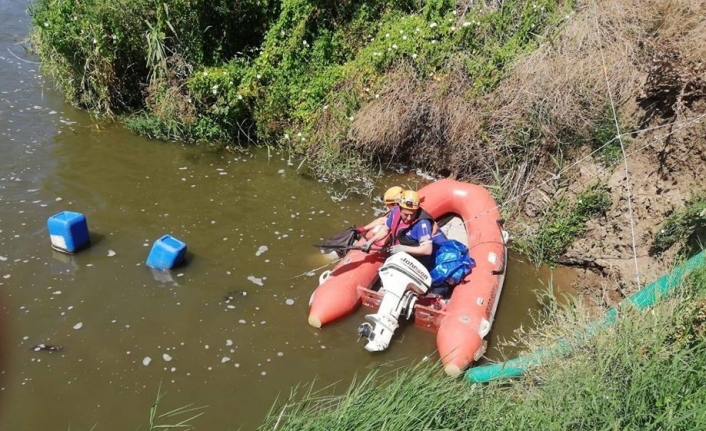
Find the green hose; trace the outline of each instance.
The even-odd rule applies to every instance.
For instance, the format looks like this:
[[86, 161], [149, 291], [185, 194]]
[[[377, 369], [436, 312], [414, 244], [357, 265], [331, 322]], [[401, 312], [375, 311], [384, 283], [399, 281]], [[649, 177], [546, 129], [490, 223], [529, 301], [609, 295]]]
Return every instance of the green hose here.
[[[569, 353], [571, 344], [561, 339], [557, 345], [549, 349], [540, 349], [534, 353], [511, 360], [503, 363], [486, 365], [469, 369], [465, 374], [464, 379], [474, 383], [482, 383], [498, 379], [517, 377], [521, 376], [527, 368], [539, 364], [544, 357]], [[670, 296], [681, 283], [686, 273], [702, 267], [706, 264], [706, 252], [702, 251], [674, 269], [626, 299], [622, 304], [627, 303], [636, 307], [641, 310], [653, 305]], [[617, 308], [611, 308], [601, 321], [595, 322], [587, 328], [586, 334], [593, 335], [597, 331], [613, 324], [617, 315]]]

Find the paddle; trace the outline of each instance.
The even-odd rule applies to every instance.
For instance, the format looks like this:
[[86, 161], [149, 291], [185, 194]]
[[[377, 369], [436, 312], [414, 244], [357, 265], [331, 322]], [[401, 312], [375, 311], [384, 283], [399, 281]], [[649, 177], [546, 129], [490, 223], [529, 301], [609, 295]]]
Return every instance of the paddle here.
[[[314, 247], [331, 250], [338, 250], [342, 251], [355, 250], [365, 250], [360, 246], [350, 245], [352, 246], [344, 245], [331, 245], [321, 244], [319, 245], [313, 245]], [[371, 247], [368, 251], [388, 251], [388, 248], [375, 247]]]

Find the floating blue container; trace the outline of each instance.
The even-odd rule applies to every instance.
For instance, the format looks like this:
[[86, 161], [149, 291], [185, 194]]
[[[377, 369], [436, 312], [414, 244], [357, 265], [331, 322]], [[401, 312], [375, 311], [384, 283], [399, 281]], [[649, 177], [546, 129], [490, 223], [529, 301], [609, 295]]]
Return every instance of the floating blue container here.
[[80, 213], [68, 211], [63, 211], [51, 217], [47, 220], [47, 225], [51, 241], [51, 245], [55, 250], [72, 254], [89, 245], [90, 241], [88, 228], [86, 219], [84, 215]]
[[163, 270], [171, 269], [181, 263], [184, 259], [187, 247], [185, 243], [169, 235], [164, 235], [164, 236], [155, 241], [146, 262], [148, 266], [156, 269]]

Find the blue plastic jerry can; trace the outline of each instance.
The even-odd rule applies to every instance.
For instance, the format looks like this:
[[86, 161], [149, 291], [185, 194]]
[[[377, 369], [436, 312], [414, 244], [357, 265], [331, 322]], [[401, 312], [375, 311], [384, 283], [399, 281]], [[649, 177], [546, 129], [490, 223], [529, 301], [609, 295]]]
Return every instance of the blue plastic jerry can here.
[[178, 239], [167, 234], [155, 241], [146, 262], [149, 267], [161, 270], [166, 270], [171, 269], [181, 264], [184, 260], [187, 248], [186, 244]]
[[86, 247], [90, 244], [89, 232], [85, 216], [81, 213], [69, 211], [64, 211], [50, 217], [47, 221], [47, 227], [49, 232], [52, 248], [58, 251], [72, 254]]

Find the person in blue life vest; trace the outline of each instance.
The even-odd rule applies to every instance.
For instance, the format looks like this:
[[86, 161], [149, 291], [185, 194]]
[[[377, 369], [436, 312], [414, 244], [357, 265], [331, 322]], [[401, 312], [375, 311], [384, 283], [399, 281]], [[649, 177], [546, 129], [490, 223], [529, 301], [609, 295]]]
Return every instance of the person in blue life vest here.
[[383, 200], [386, 210], [383, 215], [364, 226], [355, 229], [362, 234], [372, 230], [374, 234], [383, 226], [394, 208], [397, 207], [404, 189], [398, 186], [393, 186], [386, 191], [383, 196]]
[[408, 190], [402, 193], [397, 207], [393, 208], [386, 220], [384, 226], [370, 238], [361, 248], [365, 251], [369, 250], [372, 244], [390, 234], [392, 241], [390, 251], [393, 254], [401, 252], [405, 252], [415, 257], [422, 265], [431, 270], [434, 266], [434, 252], [441, 244], [447, 240], [446, 236], [437, 228], [433, 218], [421, 208], [419, 195], [416, 191]]

